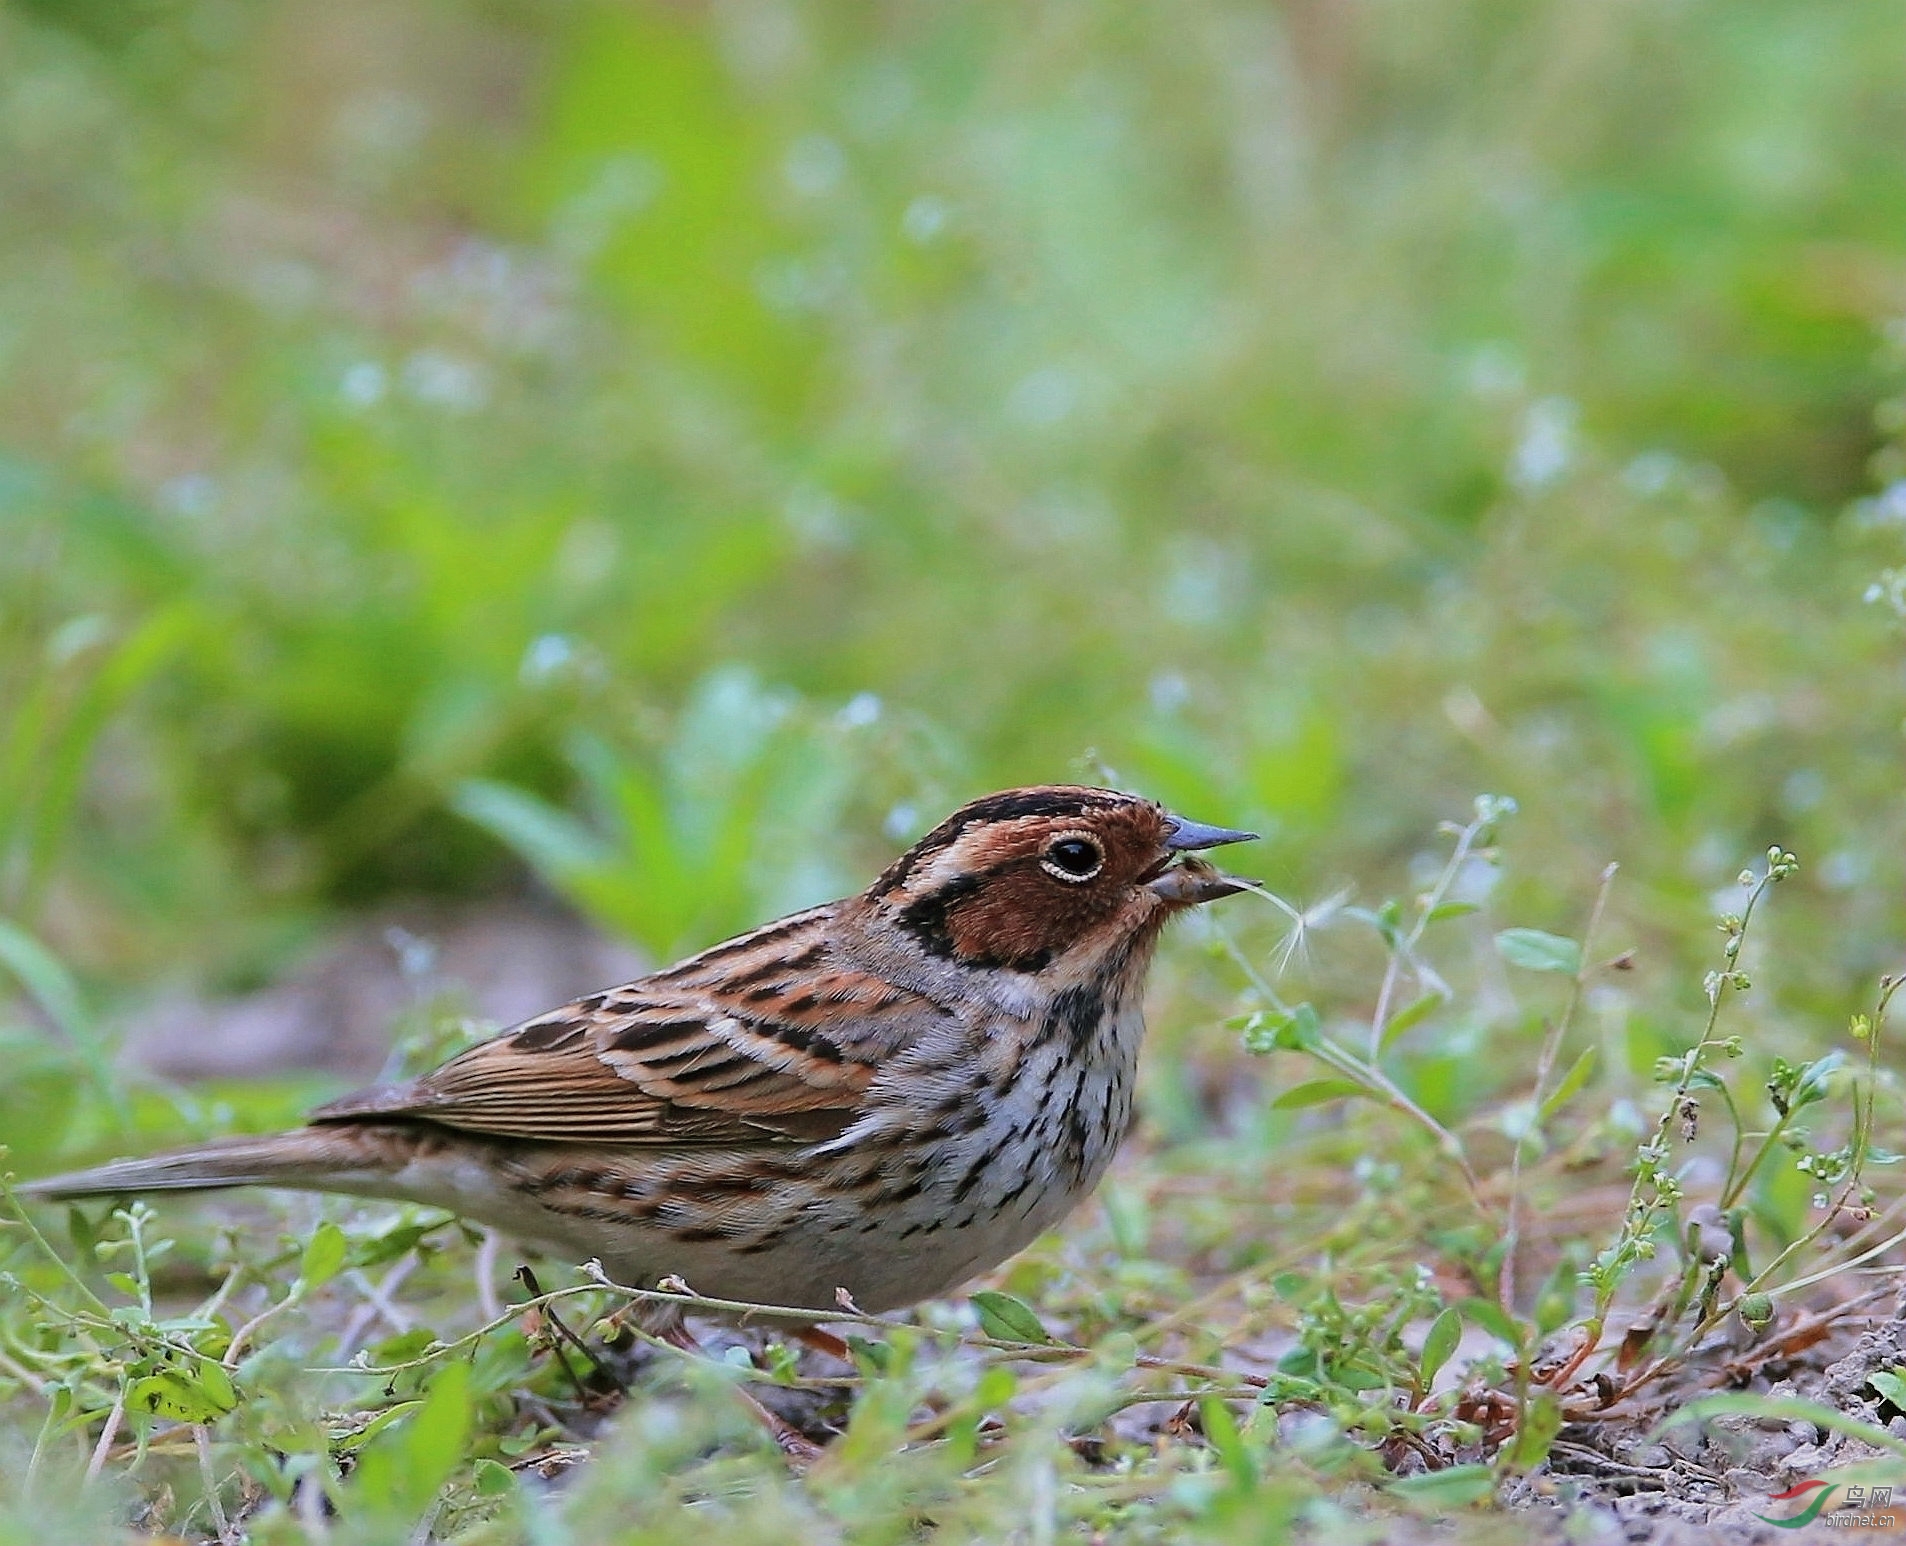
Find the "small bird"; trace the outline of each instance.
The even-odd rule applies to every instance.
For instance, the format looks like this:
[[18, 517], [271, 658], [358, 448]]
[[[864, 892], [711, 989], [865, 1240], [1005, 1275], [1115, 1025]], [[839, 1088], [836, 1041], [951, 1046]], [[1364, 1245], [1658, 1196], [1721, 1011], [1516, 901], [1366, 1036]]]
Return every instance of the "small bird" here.
[[1093, 1190], [1131, 1125], [1145, 973], [1169, 917], [1245, 888], [1192, 853], [1255, 836], [1184, 820], [1149, 800], [1096, 787], [1044, 786], [999, 792], [963, 806], [892, 863], [864, 893], [787, 916], [624, 986], [589, 995], [480, 1043], [413, 1081], [354, 1093], [315, 1110], [305, 1127], [273, 1136], [232, 1138], [32, 1182], [21, 1192], [47, 1199], [258, 1185], [419, 1202], [444, 1208], [576, 1261], [596, 1258], [616, 1281], [641, 1288], [674, 1276], [708, 1297], [805, 1308], [891, 1310], [943, 1293], [1014, 1255]]

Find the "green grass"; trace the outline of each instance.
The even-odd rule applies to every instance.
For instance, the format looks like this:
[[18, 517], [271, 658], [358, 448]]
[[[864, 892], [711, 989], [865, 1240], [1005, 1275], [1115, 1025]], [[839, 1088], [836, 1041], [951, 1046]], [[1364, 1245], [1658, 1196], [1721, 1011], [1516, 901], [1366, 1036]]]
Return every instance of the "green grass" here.
[[[0, 26], [0, 950], [1, 1140], [19, 1172], [296, 1114], [311, 1082], [171, 1092], [110, 1068], [110, 1033], [170, 989], [254, 986], [339, 918], [394, 895], [477, 897], [542, 884], [657, 957], [854, 886], [960, 798], [1019, 781], [1106, 777], [1264, 837], [1253, 871], [1301, 917], [1243, 898], [1177, 940], [1159, 966], [1140, 1142], [1098, 1202], [996, 1281], [1075, 1353], [983, 1347], [972, 1307], [937, 1309], [817, 1401], [849, 1425], [827, 1467], [790, 1483], [710, 1369], [656, 1354], [604, 1430], [541, 1331], [505, 1328], [396, 1382], [310, 1372], [357, 1344], [405, 1362], [372, 1289], [410, 1250], [397, 1213], [322, 1203], [169, 1204], [138, 1229], [173, 1245], [141, 1280], [123, 1219], [0, 1236], [10, 1270], [72, 1322], [14, 1295], [0, 1325], [0, 1458], [22, 1538], [210, 1529], [194, 1416], [227, 1509], [329, 1476], [336, 1539], [404, 1539], [433, 1507], [439, 1535], [484, 1539], [810, 1538], [1343, 1535], [1346, 1515], [1512, 1494], [1554, 1415], [1517, 1352], [1664, 1296], [1660, 1379], [1683, 1378], [1697, 1328], [1765, 1275], [1777, 1318], [1850, 1281], [1776, 1292], [1849, 1255], [1857, 1159], [1885, 1230], [1898, 1095], [1885, 1045], [1848, 1036], [1903, 964], [1906, 810], [1901, 800], [1906, 177], [1895, 18], [1866, 5], [1757, 0], [1656, 7], [1484, 3], [850, 6], [83, 4], [20, 0]], [[469, 1244], [439, 1225], [393, 1292], [400, 1317], [449, 1341], [486, 1321]], [[230, 1366], [231, 1408], [127, 1415], [97, 1487], [77, 1487], [121, 1390], [204, 1376], [238, 1323], [292, 1294]], [[1448, 1309], [1493, 1348], [1511, 1418], [1420, 1390], [1422, 1339]], [[1773, 845], [1803, 862], [1757, 905], [1740, 967], [1716, 931]], [[557, 1486], [493, 1468], [573, 1441], [597, 1457]], [[343, 1231], [346, 1260], [321, 1284], [302, 1262], [321, 1218]], [[579, 1329], [616, 1298], [540, 1267]], [[252, 1516], [260, 1540], [317, 1538], [282, 1502]], [[1202, 1397], [1274, 1365], [1269, 1402]], [[372, 1413], [424, 1402], [359, 1444]], [[170, 1326], [230, 1281], [218, 1314]], [[1706, 1279], [1719, 1228], [1732, 1275]]]
[[[1649, 1043], [1581, 1024], [1583, 1007], [1607, 1020], [1631, 954], [1605, 954], [1612, 871], [1581, 939], [1498, 922], [1488, 900], [1512, 806], [1491, 796], [1448, 839], [1449, 862], [1413, 897], [1288, 920], [1287, 950], [1261, 967], [1221, 920], [1203, 928], [1210, 955], [1227, 959], [1243, 1049], [1279, 1063], [1268, 1085], [1232, 1067], [1230, 1100], [1258, 1087], [1256, 1115], [1200, 1142], [1148, 1131], [1089, 1220], [1013, 1262], [967, 1301], [888, 1321], [842, 1314], [854, 1367], [799, 1355], [770, 1308], [752, 1313], [753, 1335], [688, 1357], [604, 1318], [631, 1304], [693, 1295], [633, 1291], [550, 1262], [506, 1285], [498, 1253], [437, 1214], [310, 1199], [67, 1210], [63, 1231], [9, 1209], [0, 1346], [17, 1413], [39, 1425], [19, 1481], [17, 1525], [43, 1539], [92, 1539], [115, 1481], [138, 1522], [176, 1532], [302, 1541], [328, 1516], [331, 1539], [575, 1540], [690, 1539], [697, 1532], [988, 1539], [1008, 1520], [1140, 1541], [1325, 1530], [1345, 1506], [1380, 1517], [1478, 1508], [1545, 1462], [1559, 1433], [1651, 1424], [1661, 1390], [1724, 1392], [1734, 1381], [1708, 1339], [1737, 1321], [1753, 1341], [1793, 1328], [1827, 1286], [1898, 1247], [1902, 1202], [1868, 1173], [1899, 1158], [1874, 1145], [1876, 1111], [1897, 1093], [1878, 1068], [1893, 977], [1837, 1049], [1796, 1064], [1752, 1008], [1750, 929], [1798, 864], [1778, 848], [1740, 877], [1698, 1037], [1643, 1070]], [[1563, 1003], [1498, 1084], [1453, 1109], [1437, 1060], [1470, 1018], [1505, 1042], [1540, 1026], [1544, 982], [1565, 983]], [[732, 1387], [742, 1379], [796, 1399], [791, 1418], [833, 1440], [805, 1477], [790, 1477], [771, 1440], [742, 1414]], [[1380, 979], [1343, 1004], [1290, 1000], [1340, 948], [1350, 927], [1381, 945]], [[1906, 1452], [1857, 1410], [1823, 1418]], [[1627, 1203], [1567, 1206], [1632, 1174]], [[553, 1490], [543, 1484], [586, 1455], [588, 1471]]]

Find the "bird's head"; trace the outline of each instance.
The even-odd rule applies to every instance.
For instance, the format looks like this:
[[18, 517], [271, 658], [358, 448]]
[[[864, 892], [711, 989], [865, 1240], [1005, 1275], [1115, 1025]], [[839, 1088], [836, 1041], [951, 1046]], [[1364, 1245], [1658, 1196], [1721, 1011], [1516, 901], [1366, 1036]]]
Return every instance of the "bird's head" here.
[[1080, 786], [1039, 786], [992, 794], [959, 808], [893, 863], [866, 893], [866, 904], [930, 954], [961, 966], [1033, 973], [1149, 943], [1172, 914], [1243, 889], [1244, 885], [1193, 856], [1200, 850], [1252, 839], [1256, 834], [1209, 826], [1176, 816], [1154, 801], [1116, 791]]

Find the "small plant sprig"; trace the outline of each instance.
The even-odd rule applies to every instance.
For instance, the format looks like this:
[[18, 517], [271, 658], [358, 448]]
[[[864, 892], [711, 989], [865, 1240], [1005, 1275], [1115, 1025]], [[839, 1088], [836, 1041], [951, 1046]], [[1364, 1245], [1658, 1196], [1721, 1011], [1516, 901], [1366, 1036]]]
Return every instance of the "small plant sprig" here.
[[[1706, 1016], [1693, 1046], [1657, 1064], [1666, 1099], [1636, 1151], [1630, 1191], [1612, 1242], [1591, 1259], [1587, 1242], [1565, 1241], [1531, 1317], [1523, 1314], [1517, 1289], [1517, 1247], [1523, 1221], [1525, 1161], [1546, 1150], [1543, 1130], [1593, 1073], [1595, 1048], [1584, 1048], [1563, 1073], [1562, 1055], [1594, 971], [1627, 966], [1627, 954], [1597, 964], [1589, 953], [1603, 920], [1617, 867], [1606, 866], [1580, 941], [1521, 927], [1495, 933], [1497, 951], [1510, 966], [1571, 979], [1560, 1013], [1546, 1021], [1531, 1092], [1496, 1121], [1512, 1137], [1505, 1210], [1479, 1185], [1459, 1139], [1402, 1091], [1378, 1061], [1400, 1034], [1454, 997], [1421, 949], [1435, 922], [1475, 909], [1450, 899], [1463, 864], [1490, 856], [1494, 828], [1514, 806], [1484, 797], [1468, 826], [1446, 828], [1455, 838], [1447, 863], [1409, 910], [1394, 900], [1374, 911], [1342, 910], [1372, 925], [1388, 952], [1366, 1057], [1327, 1035], [1309, 1003], [1287, 1004], [1226, 936], [1218, 935], [1259, 1001], [1237, 1023], [1249, 1051], [1296, 1050], [1323, 1064], [1329, 1075], [1283, 1092], [1273, 1104], [1284, 1108], [1358, 1097], [1395, 1109], [1432, 1134], [1465, 1177], [1480, 1220], [1501, 1230], [1501, 1249], [1467, 1266], [1492, 1293], [1448, 1310], [1487, 1327], [1514, 1349], [1510, 1362], [1470, 1380], [1478, 1399], [1449, 1413], [1480, 1420], [1497, 1480], [1541, 1463], [1565, 1421], [1595, 1417], [1684, 1362], [1729, 1314], [1762, 1328], [1772, 1319], [1772, 1299], [1869, 1260], [1906, 1240], [1873, 1208], [1863, 1169], [1893, 1159], [1873, 1146], [1878, 1034], [1901, 978], [1887, 978], [1873, 1013], [1854, 1017], [1851, 1036], [1865, 1053], [1865, 1069], [1853, 1079], [1851, 1131], [1834, 1145], [1811, 1146], [1802, 1115], [1830, 1095], [1850, 1060], [1838, 1049], [1806, 1062], [1773, 1059], [1765, 1084], [1772, 1117], [1757, 1128], [1746, 1115], [1751, 1103], [1720, 1066], [1745, 1054], [1742, 1038], [1724, 1030], [1723, 1015], [1751, 986], [1745, 965], [1748, 936], [1771, 889], [1799, 872], [1796, 856], [1779, 845], [1768, 850], [1764, 866], [1742, 872], [1743, 903], [1722, 919], [1721, 965], [1705, 977]], [[1782, 1152], [1815, 1183], [1818, 1218], [1755, 1273], [1748, 1262], [1748, 1191]], [[1691, 1208], [1677, 1151], [1697, 1138], [1704, 1099], [1714, 1102], [1733, 1126], [1724, 1171], [1713, 1197]], [[1667, 1280], [1617, 1350], [1603, 1349], [1604, 1329], [1622, 1291], [1666, 1243], [1676, 1252]], [[1861, 1227], [1837, 1248], [1834, 1266], [1793, 1277], [1799, 1256], [1849, 1216]], [[1583, 1364], [1604, 1350], [1614, 1359], [1586, 1407], [1575, 1382]], [[1318, 1395], [1301, 1387], [1307, 1371], [1285, 1370], [1266, 1397], [1314, 1405]], [[1567, 1329], [1574, 1349], [1556, 1361], [1537, 1355], [1543, 1338]], [[1578, 1281], [1593, 1291], [1588, 1313], [1573, 1319], [1571, 1285]], [[1413, 980], [1421, 995], [1400, 1010], [1391, 1006]], [[1350, 1307], [1338, 1318], [1348, 1327], [1369, 1307]], [[1489, 1388], [1506, 1374], [1514, 1389]]]
[[1523, 1199], [1523, 1177], [1526, 1155], [1542, 1142], [1543, 1126], [1583, 1086], [1593, 1069], [1596, 1055], [1593, 1045], [1585, 1049], [1558, 1082], [1550, 1084], [1556, 1063], [1584, 996], [1591, 969], [1588, 952], [1598, 933], [1618, 868], [1613, 862], [1605, 867], [1580, 943], [1530, 930], [1507, 930], [1497, 938], [1498, 948], [1506, 958], [1533, 969], [1570, 972], [1570, 988], [1561, 1012], [1549, 1022], [1538, 1059], [1526, 1120], [1517, 1124], [1511, 1156], [1509, 1191], [1498, 1284], [1498, 1301], [1505, 1316], [1515, 1318]]
[[[1845, 1143], [1827, 1153], [1811, 1151], [1792, 1120], [1801, 1110], [1828, 1098], [1829, 1076], [1843, 1067], [1846, 1059], [1836, 1050], [1798, 1066], [1777, 1057], [1766, 1088], [1777, 1117], [1744, 1164], [1740, 1162], [1743, 1134], [1737, 1122], [1733, 1156], [1718, 1211], [1730, 1228], [1734, 1250], [1704, 1258], [1690, 1249], [1669, 1316], [1652, 1328], [1651, 1342], [1658, 1346], [1694, 1302], [1699, 1308], [1685, 1334], [1630, 1376], [1618, 1395], [1627, 1396], [1688, 1359], [1702, 1339], [1734, 1314], [1758, 1333], [1774, 1320], [1773, 1300], [1830, 1279], [1906, 1241], [1906, 1229], [1871, 1243], [1865, 1237], [1877, 1220], [1864, 1176], [1866, 1165], [1895, 1163], [1900, 1157], [1872, 1143], [1878, 1076], [1877, 1047], [1886, 1015], [1906, 976], [1882, 977], [1873, 1013], [1853, 1016], [1850, 1036], [1865, 1048], [1865, 1068], [1851, 1090], [1852, 1124]], [[1756, 1273], [1749, 1268], [1739, 1215], [1732, 1207], [1776, 1145], [1799, 1152], [1794, 1168], [1838, 1190], [1816, 1192], [1813, 1202], [1820, 1215]], [[1783, 1280], [1782, 1274], [1849, 1214], [1863, 1227], [1843, 1246], [1838, 1259], [1809, 1274]], [[1744, 1281], [1738, 1291], [1723, 1299], [1720, 1288], [1730, 1265]]]
[[[1289, 1004], [1219, 925], [1216, 936], [1259, 1000], [1259, 1006], [1233, 1022], [1247, 1050], [1260, 1055], [1278, 1050], [1301, 1052], [1322, 1064], [1333, 1076], [1297, 1085], [1275, 1098], [1274, 1108], [1288, 1109], [1346, 1098], [1369, 1099], [1399, 1112], [1434, 1137], [1439, 1151], [1457, 1169], [1478, 1212], [1493, 1223], [1501, 1222], [1485, 1195], [1459, 1136], [1420, 1106], [1380, 1066], [1378, 1060], [1403, 1032], [1425, 1020], [1451, 1000], [1451, 988], [1422, 955], [1423, 938], [1434, 925], [1478, 911], [1475, 903], [1450, 899], [1450, 893], [1470, 859], [1488, 856], [1498, 829], [1518, 809], [1513, 798], [1486, 794], [1477, 797], [1468, 824], [1444, 823], [1440, 831], [1454, 838], [1450, 854], [1429, 886], [1413, 899], [1408, 909], [1394, 897], [1375, 910], [1344, 908], [1344, 914], [1368, 923], [1385, 943], [1386, 967], [1372, 1015], [1367, 1053], [1360, 1055], [1326, 1033], [1316, 1009], [1308, 1003]], [[1420, 991], [1409, 1004], [1394, 1009], [1394, 999], [1407, 975]], [[1303, 917], [1273, 897], [1285, 914]]]
[[[1727, 1084], [1710, 1067], [1714, 1054], [1737, 1059], [1744, 1050], [1740, 1037], [1718, 1035], [1721, 1013], [1730, 996], [1745, 993], [1752, 985], [1739, 963], [1754, 914], [1769, 890], [1798, 871], [1796, 856], [1777, 845], [1768, 849], [1766, 867], [1759, 875], [1743, 869], [1738, 881], [1748, 892], [1740, 912], [1723, 917], [1723, 968], [1708, 973], [1703, 983], [1708, 1009], [1700, 1036], [1683, 1055], [1660, 1060], [1655, 1077], [1672, 1086], [1651, 1134], [1637, 1147], [1635, 1176], [1616, 1238], [1581, 1271], [1581, 1281], [1595, 1291], [1594, 1307], [1575, 1329], [1576, 1349], [1544, 1382], [1558, 1389], [1567, 1385], [1599, 1346], [1618, 1291], [1636, 1266], [1655, 1257], [1661, 1227], [1670, 1217], [1679, 1218], [1684, 1193], [1671, 1161], [1673, 1136], [1691, 1139], [1699, 1116], [1698, 1089], [1719, 1091], [1735, 1123], [1736, 1139], [1724, 1198], [1738, 1195], [1733, 1179], [1742, 1151], [1740, 1114]], [[1669, 1297], [1674, 1317], [1684, 1310], [1698, 1277], [1709, 1269], [1710, 1259], [1692, 1251], [1677, 1294]], [[1650, 1324], [1654, 1332], [1666, 1331], [1659, 1315]]]
[[[1447, 983], [1422, 956], [1420, 949], [1426, 932], [1432, 925], [1478, 911], [1476, 903], [1448, 898], [1472, 856], [1494, 857], [1490, 851], [1499, 827], [1519, 810], [1514, 798], [1483, 793], [1475, 799], [1470, 823], [1443, 822], [1438, 831], [1455, 838], [1450, 855], [1427, 889], [1414, 898], [1406, 920], [1401, 902], [1393, 898], [1373, 912], [1350, 908], [1349, 913], [1366, 921], [1381, 936], [1387, 951], [1385, 970], [1371, 1017], [1367, 1057], [1372, 1064], [1401, 1033], [1449, 1001], [1453, 995]], [[1420, 996], [1398, 1010], [1394, 999], [1406, 972], [1415, 979]]]
[[[1439, 1467], [1454, 1448], [1475, 1443], [1482, 1436], [1475, 1426], [1453, 1415], [1461, 1396], [1454, 1389], [1432, 1396], [1432, 1386], [1461, 1341], [1462, 1315], [1456, 1307], [1446, 1306], [1429, 1269], [1419, 1264], [1409, 1269], [1380, 1269], [1358, 1302], [1347, 1301], [1327, 1274], [1283, 1273], [1276, 1282], [1279, 1297], [1295, 1307], [1296, 1346], [1283, 1356], [1262, 1392], [1262, 1402], [1282, 1409], [1305, 1408], [1327, 1416], [1341, 1432], [1373, 1445], [1413, 1448]], [[1405, 1331], [1427, 1323], [1418, 1351], [1411, 1350]]]
[[1721, 1014], [1729, 996], [1747, 992], [1752, 984], [1738, 963], [1755, 910], [1771, 888], [1798, 871], [1795, 856], [1776, 846], [1768, 850], [1767, 869], [1757, 877], [1745, 870], [1739, 879], [1749, 892], [1741, 912], [1722, 919], [1724, 969], [1709, 972], [1703, 984], [1709, 1010], [1699, 1039], [1677, 1059], [1663, 1059], [1656, 1076], [1668, 1075], [1673, 1084], [1650, 1137], [1636, 1149], [1636, 1173], [1618, 1237], [1584, 1270], [1583, 1280], [1595, 1290], [1596, 1304], [1587, 1328], [1598, 1334], [1617, 1292], [1632, 1267], [1655, 1256], [1657, 1227], [1682, 1201], [1683, 1189], [1670, 1164], [1674, 1131], [1694, 1122], [1698, 1106], [1691, 1093], [1698, 1087], [1726, 1091], [1728, 1087], [1710, 1068], [1713, 1053], [1736, 1059], [1744, 1051], [1740, 1037], [1717, 1035]]
[[[1759, 1132], [1752, 1131], [1736, 1091], [1715, 1067], [1715, 1058], [1738, 1058], [1745, 1052], [1740, 1036], [1719, 1033], [1724, 1004], [1752, 988], [1741, 961], [1753, 916], [1770, 889], [1799, 870], [1794, 854], [1777, 846], [1768, 850], [1765, 870], [1741, 872], [1747, 899], [1739, 912], [1722, 917], [1723, 964], [1704, 979], [1708, 1010], [1700, 1038], [1684, 1054], [1659, 1060], [1655, 1077], [1669, 1089], [1653, 1130], [1638, 1148], [1635, 1178], [1617, 1237], [1580, 1275], [1595, 1291], [1594, 1308], [1576, 1327], [1577, 1349], [1544, 1383], [1561, 1390], [1597, 1350], [1618, 1291], [1637, 1266], [1655, 1256], [1664, 1237], [1676, 1246], [1681, 1264], [1624, 1338], [1615, 1358], [1621, 1381], [1601, 1391], [1597, 1408], [1610, 1408], [1686, 1362], [1703, 1339], [1732, 1314], [1758, 1332], [1774, 1320], [1773, 1298], [1825, 1280], [1906, 1240], [1906, 1230], [1870, 1244], [1875, 1218], [1863, 1177], [1867, 1165], [1896, 1159], [1872, 1144], [1879, 1032], [1902, 977], [1885, 977], [1873, 1013], [1852, 1018], [1851, 1037], [1865, 1049], [1865, 1067], [1851, 1085], [1851, 1126], [1845, 1141], [1831, 1150], [1811, 1151], [1797, 1117], [1826, 1098], [1848, 1059], [1837, 1048], [1802, 1064], [1775, 1057], [1765, 1087], [1775, 1119]], [[1750, 1266], [1744, 1195], [1772, 1156], [1784, 1150], [1797, 1154], [1796, 1169], [1822, 1183], [1813, 1200], [1821, 1215], [1756, 1272]], [[1733, 1128], [1726, 1169], [1713, 1200], [1691, 1208], [1670, 1155], [1675, 1141], [1692, 1142], [1699, 1128], [1701, 1095], [1717, 1095]], [[1802, 1277], [1784, 1278], [1797, 1258], [1849, 1214], [1861, 1225], [1836, 1262]], [[1730, 1271], [1742, 1284], [1731, 1296], [1722, 1292]]]
[[107, 1272], [107, 1281], [137, 1303], [117, 1308], [107, 1305], [46, 1241], [0, 1178], [0, 1200], [6, 1207], [5, 1226], [23, 1231], [29, 1248], [52, 1265], [71, 1293], [71, 1306], [41, 1294], [10, 1272], [0, 1274], [0, 1285], [32, 1302], [39, 1319], [65, 1333], [60, 1347], [49, 1353], [20, 1349], [40, 1366], [33, 1372], [49, 1408], [26, 1472], [26, 1489], [31, 1493], [53, 1439], [105, 1419], [85, 1473], [96, 1479], [124, 1425], [133, 1420], [141, 1453], [147, 1441], [146, 1423], [156, 1417], [201, 1425], [217, 1420], [238, 1405], [230, 1332], [216, 1314], [245, 1269], [237, 1267], [206, 1304], [185, 1317], [164, 1318], [154, 1312], [151, 1265], [171, 1247], [168, 1240], [147, 1238], [154, 1213], [139, 1202], [112, 1214], [125, 1236], [92, 1242], [92, 1254], [103, 1261], [125, 1256], [128, 1267]]
[[[227, 1270], [208, 1296], [189, 1310], [171, 1311], [155, 1297], [154, 1270], [174, 1243], [153, 1231], [155, 1212], [138, 1201], [110, 1213], [102, 1227], [74, 1208], [68, 1217], [80, 1261], [100, 1263], [105, 1285], [126, 1302], [115, 1302], [50, 1243], [0, 1175], [0, 1245], [7, 1245], [0, 1285], [43, 1332], [35, 1337], [8, 1336], [0, 1347], [0, 1374], [38, 1395], [46, 1410], [22, 1483], [26, 1495], [45, 1490], [60, 1441], [85, 1442], [84, 1478], [91, 1483], [129, 1447], [134, 1472], [156, 1453], [178, 1454], [177, 1433], [189, 1434], [203, 1487], [200, 1502], [223, 1540], [231, 1537], [224, 1511], [233, 1475], [214, 1464], [214, 1438], [242, 1471], [269, 1488], [281, 1470], [316, 1461], [328, 1466], [331, 1486], [338, 1474], [328, 1455], [299, 1455], [275, 1415], [260, 1411], [252, 1357], [270, 1350], [276, 1322], [342, 1273], [422, 1251], [429, 1237], [453, 1225], [446, 1216], [407, 1219], [352, 1241], [335, 1223], [322, 1221], [301, 1242], [290, 1239]], [[235, 1313], [242, 1293], [263, 1288], [266, 1302], [248, 1315]], [[373, 1432], [373, 1425], [337, 1438], [335, 1448], [354, 1448]], [[258, 1423], [276, 1426], [263, 1438]]]

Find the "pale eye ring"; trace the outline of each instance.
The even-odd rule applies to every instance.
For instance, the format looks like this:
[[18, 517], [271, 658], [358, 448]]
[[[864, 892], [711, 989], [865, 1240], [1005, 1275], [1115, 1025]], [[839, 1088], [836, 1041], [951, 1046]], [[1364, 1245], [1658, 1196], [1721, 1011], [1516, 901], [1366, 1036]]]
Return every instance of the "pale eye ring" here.
[[1049, 843], [1041, 860], [1042, 868], [1059, 880], [1075, 884], [1093, 880], [1101, 871], [1104, 864], [1104, 851], [1097, 839], [1087, 832], [1068, 831], [1058, 835]]

